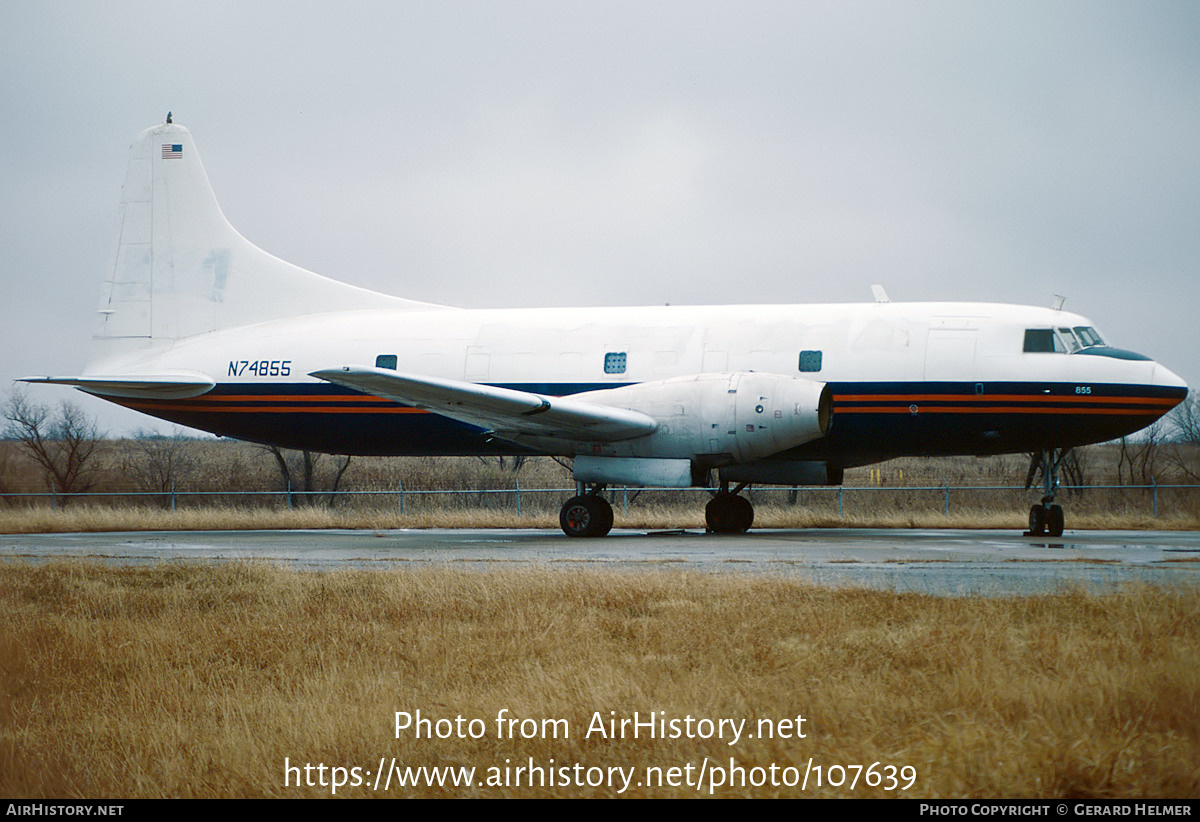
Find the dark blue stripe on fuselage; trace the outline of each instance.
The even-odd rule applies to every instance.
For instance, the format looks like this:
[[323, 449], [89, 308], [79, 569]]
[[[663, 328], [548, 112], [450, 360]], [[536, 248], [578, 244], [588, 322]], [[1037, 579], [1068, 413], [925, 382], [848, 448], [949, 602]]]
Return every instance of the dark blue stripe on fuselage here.
[[[827, 436], [792, 451], [791, 456], [855, 464], [900, 456], [1010, 453], [1099, 442], [1125, 436], [1148, 425], [1187, 395], [1184, 388], [1111, 384], [1082, 387], [1074, 384], [1014, 382], [976, 383], [830, 382], [834, 400], [832, 428]], [[200, 397], [183, 400], [119, 400], [121, 404], [179, 424], [235, 438], [293, 448], [344, 454], [379, 455], [488, 455], [533, 453], [528, 449], [493, 438], [477, 427], [330, 384], [222, 384]], [[563, 395], [620, 387], [612, 383], [520, 383], [499, 386], [548, 395]]]

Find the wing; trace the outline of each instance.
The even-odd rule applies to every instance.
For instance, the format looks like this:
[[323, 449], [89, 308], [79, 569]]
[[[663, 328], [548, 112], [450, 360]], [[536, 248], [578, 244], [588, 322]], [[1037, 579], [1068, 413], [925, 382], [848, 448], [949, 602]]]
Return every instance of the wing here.
[[499, 436], [529, 436], [591, 441], [618, 441], [649, 435], [657, 430], [658, 424], [653, 418], [640, 412], [588, 402], [466, 382], [401, 373], [392, 370], [361, 366], [344, 366], [310, 372], [312, 376], [368, 394], [393, 400], [485, 428]]

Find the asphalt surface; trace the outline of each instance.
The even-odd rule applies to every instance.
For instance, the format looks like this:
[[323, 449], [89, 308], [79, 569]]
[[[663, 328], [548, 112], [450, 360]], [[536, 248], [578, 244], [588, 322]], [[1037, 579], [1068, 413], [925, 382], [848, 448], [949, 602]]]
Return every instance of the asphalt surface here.
[[0, 535], [0, 561], [45, 561], [58, 558], [81, 558], [129, 565], [166, 561], [268, 561], [305, 569], [369, 568], [394, 569], [438, 565], [486, 570], [500, 567], [543, 566], [556, 569], [649, 571], [679, 569], [710, 573], [762, 574], [792, 577], [822, 584], [923, 592], [941, 595], [994, 595], [1044, 593], [1075, 585], [1102, 592], [1129, 583], [1200, 587], [1200, 532], [1072, 531], [1056, 539], [1026, 537], [1010, 531], [858, 529], [763, 530], [741, 535], [708, 535], [698, 531], [651, 532], [620, 529], [601, 539], [569, 539], [556, 530], [515, 529], [459, 530], [355, 530], [203, 532], [143, 532], [67, 534]]

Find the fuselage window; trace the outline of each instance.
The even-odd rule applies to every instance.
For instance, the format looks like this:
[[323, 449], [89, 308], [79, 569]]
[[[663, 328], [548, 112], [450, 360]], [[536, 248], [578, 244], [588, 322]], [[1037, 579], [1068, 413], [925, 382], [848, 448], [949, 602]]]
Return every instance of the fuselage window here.
[[626, 362], [627, 356], [625, 352], [611, 352], [605, 354], [604, 365], [604, 373], [609, 374], [623, 374], [626, 370]]
[[398, 356], [394, 354], [381, 354], [376, 357], [375, 366], [377, 368], [395, 370], [397, 370]]
[[799, 357], [799, 371], [804, 372], [819, 372], [822, 367], [822, 351], [817, 350], [813, 351], [801, 351]]

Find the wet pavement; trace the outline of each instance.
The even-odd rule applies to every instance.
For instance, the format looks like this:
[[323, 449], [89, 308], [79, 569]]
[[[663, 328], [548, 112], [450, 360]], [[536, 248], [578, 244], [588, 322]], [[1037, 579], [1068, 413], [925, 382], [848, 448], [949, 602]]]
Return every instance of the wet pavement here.
[[602, 539], [569, 539], [556, 530], [516, 529], [404, 530], [243, 531], [228, 532], [127, 532], [71, 534], [0, 535], [0, 560], [74, 558], [130, 564], [170, 561], [269, 561], [304, 569], [424, 567], [434, 565], [480, 569], [539, 566], [562, 570], [644, 570], [679, 569], [710, 573], [763, 574], [801, 579], [821, 584], [952, 595], [995, 595], [1044, 593], [1076, 585], [1102, 592], [1127, 583], [1200, 587], [1200, 532], [1071, 531], [1055, 539], [1027, 537], [1009, 531], [860, 529], [755, 530], [743, 535], [709, 535], [699, 531], [616, 530]]

